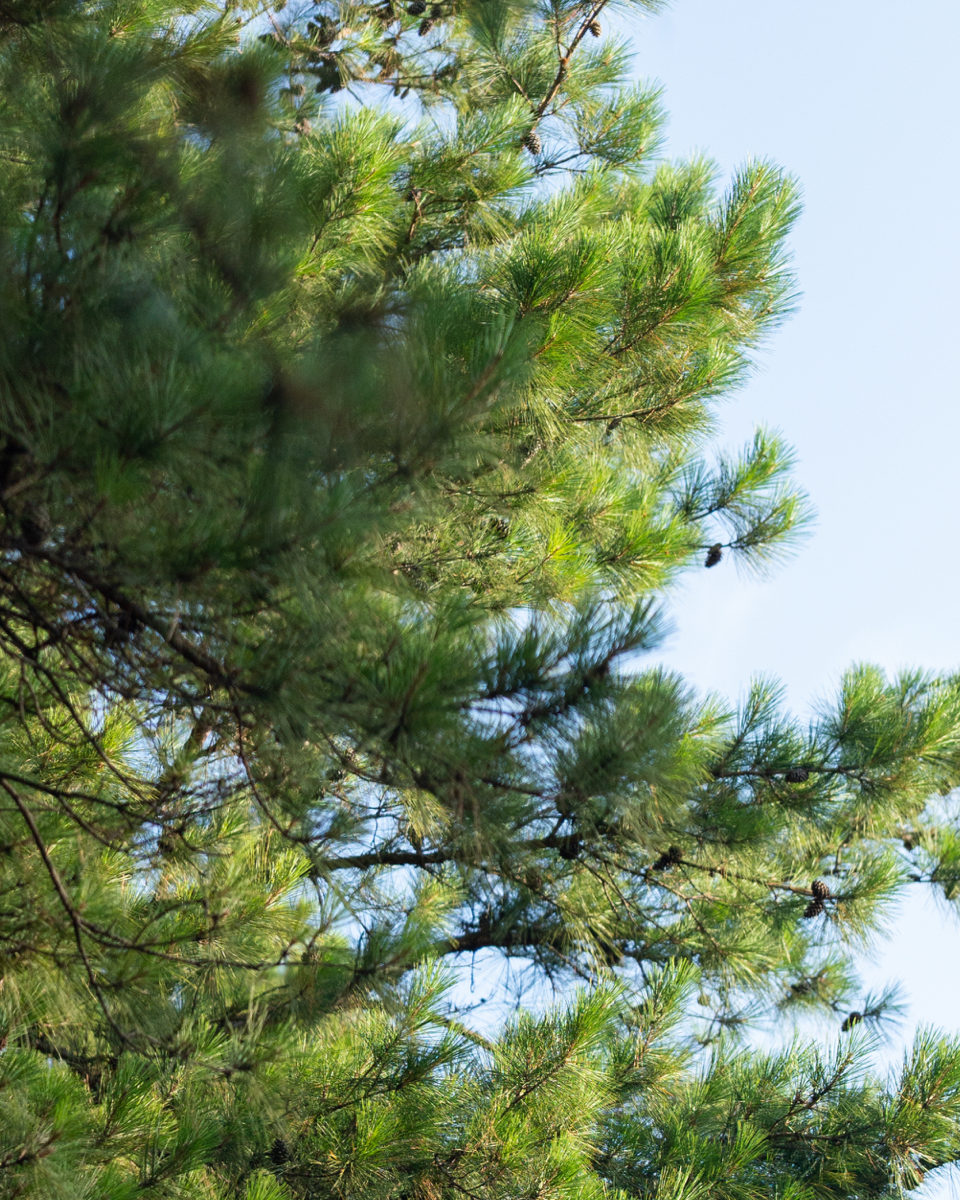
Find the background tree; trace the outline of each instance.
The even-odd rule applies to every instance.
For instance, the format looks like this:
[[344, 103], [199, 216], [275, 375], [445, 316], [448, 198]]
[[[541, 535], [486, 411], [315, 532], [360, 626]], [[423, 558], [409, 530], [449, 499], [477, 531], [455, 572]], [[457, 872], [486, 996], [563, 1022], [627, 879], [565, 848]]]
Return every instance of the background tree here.
[[[628, 84], [625, 47], [601, 35], [601, 4], [415, 3], [250, 13], [163, 3], [0, 5], [3, 292], [0, 617], [2, 682], [0, 1188], [11, 1196], [430, 1196], [693, 1195], [889, 1196], [956, 1155], [960, 1047], [926, 1037], [890, 1088], [864, 1074], [865, 1031], [885, 1004], [859, 996], [848, 959], [911, 873], [955, 890], [959, 857], [949, 819], [929, 820], [928, 800], [957, 784], [960, 693], [956, 680], [851, 671], [836, 705], [807, 729], [782, 713], [775, 686], [758, 682], [739, 714], [635, 657], [657, 646], [661, 597], [685, 567], [771, 563], [806, 520], [781, 440], [763, 431], [737, 458], [710, 452], [711, 407], [745, 376], [754, 347], [792, 303], [784, 243], [797, 210], [796, 187], [769, 163], [748, 164], [719, 195], [710, 163], [657, 165], [658, 97]], [[449, 967], [481, 949], [520, 959], [556, 983], [588, 985], [553, 1015], [524, 1017], [491, 1044], [451, 1007]], [[739, 1050], [732, 1033], [751, 1017], [808, 1006], [845, 1026], [835, 1059], [798, 1045], [769, 1059]], [[691, 988], [706, 1016], [690, 1037]]]

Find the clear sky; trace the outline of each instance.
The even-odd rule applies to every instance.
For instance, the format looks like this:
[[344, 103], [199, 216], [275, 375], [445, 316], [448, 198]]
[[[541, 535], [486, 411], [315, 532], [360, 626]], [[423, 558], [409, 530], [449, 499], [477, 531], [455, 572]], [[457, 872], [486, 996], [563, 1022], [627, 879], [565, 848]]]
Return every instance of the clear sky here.
[[[797, 557], [765, 583], [742, 578], [730, 564], [692, 576], [672, 610], [676, 629], [663, 657], [697, 686], [736, 697], [754, 672], [781, 677], [794, 710], [803, 714], [818, 697], [832, 695], [844, 666], [865, 659], [891, 670], [912, 665], [939, 670], [960, 668], [960, 540], [957, 535], [960, 437], [960, 222], [955, 211], [960, 182], [956, 126], [960, 117], [960, 4], [955, 0], [830, 0], [676, 0], [669, 11], [643, 20], [625, 12], [622, 25], [632, 31], [640, 77], [661, 81], [671, 119], [667, 152], [672, 157], [705, 151], [726, 171], [749, 157], [770, 157], [800, 177], [806, 207], [793, 241], [802, 297], [799, 313], [771, 340], [754, 381], [723, 410], [723, 441], [739, 446], [758, 422], [781, 429], [798, 450], [800, 480], [818, 508], [818, 523]], [[891, 937], [868, 970], [871, 982], [900, 979], [910, 1003], [903, 1036], [923, 1022], [960, 1032], [960, 920], [918, 894], [905, 903]], [[917, 1197], [960, 1197], [960, 1179], [931, 1178]]]

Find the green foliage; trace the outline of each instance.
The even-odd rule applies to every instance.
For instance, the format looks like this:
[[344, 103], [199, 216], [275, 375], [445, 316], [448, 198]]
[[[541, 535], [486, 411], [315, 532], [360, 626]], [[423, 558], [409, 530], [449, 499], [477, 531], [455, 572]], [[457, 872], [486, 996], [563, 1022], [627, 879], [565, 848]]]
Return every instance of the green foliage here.
[[[893, 1196], [957, 1155], [958, 1045], [924, 1034], [893, 1085], [870, 1077], [866, 1052], [894, 997], [861, 997], [849, 953], [876, 933], [898, 888], [926, 880], [957, 896], [960, 846], [947, 796], [960, 781], [960, 683], [857, 668], [809, 728], [785, 715], [775, 685], [756, 682], [738, 714], [639, 658], [657, 647], [668, 586], [684, 571], [733, 560], [763, 570], [790, 548], [810, 517], [783, 440], [764, 431], [736, 458], [710, 447], [713, 406], [747, 376], [756, 346], [794, 303], [785, 242], [798, 210], [796, 185], [768, 162], [747, 163], [721, 192], [712, 164], [655, 162], [663, 119], [656, 90], [629, 82], [626, 47], [601, 35], [601, 2], [322, 3], [301, 11], [132, 0], [0, 5], [0, 512], [0, 1197], [424, 1198], [784, 1196], [797, 1200]], [[477, 956], [515, 961], [567, 999], [548, 1013], [526, 1011], [488, 1039], [457, 1006], [456, 972]], [[749, 1053], [738, 1031], [798, 1011], [831, 1021], [838, 1049]]]

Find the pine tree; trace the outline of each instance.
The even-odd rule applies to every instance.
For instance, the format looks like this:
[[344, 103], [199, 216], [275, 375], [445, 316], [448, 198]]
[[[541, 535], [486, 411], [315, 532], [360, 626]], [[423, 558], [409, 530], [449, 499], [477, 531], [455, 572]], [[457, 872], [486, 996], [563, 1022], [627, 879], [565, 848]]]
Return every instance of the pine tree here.
[[[329, 4], [266, 13], [153, 1], [13, 3], [0, 4], [2, 211], [0, 750], [0, 1196], [282, 1198], [565, 1195], [854, 1197], [892, 1195], [959, 1154], [960, 1044], [923, 1035], [894, 1086], [870, 1077], [866, 1054], [885, 1001], [859, 995], [849, 951], [870, 937], [894, 892], [914, 875], [956, 897], [960, 844], [948, 815], [928, 803], [960, 783], [960, 682], [857, 668], [810, 729], [784, 715], [776, 686], [760, 680], [736, 714], [640, 658], [657, 645], [668, 587], [684, 570], [774, 563], [805, 524], [807, 504], [790, 481], [790, 449], [763, 430], [738, 457], [711, 449], [712, 405], [745, 378], [756, 346], [793, 303], [785, 242], [798, 208], [796, 186], [770, 163], [749, 163], [720, 194], [712, 163], [658, 164], [659, 97], [629, 83], [627, 50], [599, 28], [603, 4]], [[450, 1005], [452, 967], [480, 951], [528, 963], [566, 999], [488, 1040]], [[810, 1009], [836, 1025], [837, 1053], [749, 1054], [736, 1035], [752, 1019]]]

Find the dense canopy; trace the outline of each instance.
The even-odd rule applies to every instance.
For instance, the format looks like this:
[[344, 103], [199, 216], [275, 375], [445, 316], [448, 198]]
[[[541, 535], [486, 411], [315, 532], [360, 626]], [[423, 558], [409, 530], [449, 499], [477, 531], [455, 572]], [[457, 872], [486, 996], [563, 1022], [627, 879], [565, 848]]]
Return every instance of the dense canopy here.
[[[781, 437], [763, 430], [737, 455], [713, 446], [715, 408], [747, 375], [758, 343], [794, 304], [785, 240], [798, 213], [797, 185], [769, 162], [747, 163], [724, 185], [714, 164], [658, 159], [663, 120], [657, 90], [631, 82], [627, 44], [600, 28], [607, 0], [460, 0], [323, 4], [271, 10], [147, 0], [1, 0], [0, 14], [0, 1024], [0, 1197], [488, 1200], [593, 1198], [845, 1200], [896, 1195], [960, 1153], [960, 1043], [923, 1033], [898, 1080], [872, 1078], [867, 1051], [887, 1001], [861, 995], [850, 956], [877, 931], [898, 889], [915, 881], [958, 892], [960, 848], [944, 797], [960, 782], [960, 680], [855, 668], [811, 725], [784, 714], [776, 684], [757, 680], [737, 712], [655, 665], [671, 584], [686, 570], [772, 567], [810, 517]], [[502, 1031], [471, 1023], [456, 972], [514, 959], [534, 987], [554, 986], [556, 1008], [529, 1005]], [[750, 1052], [740, 1031], [802, 1011], [825, 1018], [832, 1048]]]

